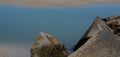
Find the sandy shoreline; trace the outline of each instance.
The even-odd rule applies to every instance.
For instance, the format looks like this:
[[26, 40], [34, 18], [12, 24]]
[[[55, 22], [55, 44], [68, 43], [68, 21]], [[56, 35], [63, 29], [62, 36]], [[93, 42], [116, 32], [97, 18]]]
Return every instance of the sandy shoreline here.
[[8, 57], [6, 56], [11, 57], [30, 57], [30, 48], [32, 47], [30, 47], [26, 45], [26, 46], [19, 44], [11, 45], [13, 44], [0, 44], [0, 56]]
[[37, 7], [41, 6], [39, 7], [52, 6], [82, 6], [86, 5], [99, 4], [119, 4], [120, 6], [120, 1], [118, 0], [65, 0], [67, 1], [61, 0], [33, 0], [35, 1], [29, 0], [2, 0], [1, 2], [0, 0], [0, 4], [11, 5], [24, 6], [39, 6]]

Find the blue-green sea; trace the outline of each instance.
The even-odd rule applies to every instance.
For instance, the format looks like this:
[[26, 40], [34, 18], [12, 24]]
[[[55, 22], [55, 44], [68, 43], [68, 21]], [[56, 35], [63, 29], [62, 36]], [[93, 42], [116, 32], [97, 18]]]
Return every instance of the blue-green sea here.
[[[76, 7], [32, 7], [18, 6], [0, 5], [0, 47], [5, 46], [3, 47], [12, 46], [11, 48], [20, 46], [22, 50], [20, 52], [18, 51], [15, 52], [21, 53], [17, 55], [11, 55], [11, 57], [25, 57], [23, 56], [30, 57], [27, 55], [19, 55], [23, 53], [24, 53], [28, 52], [34, 41], [40, 32], [45, 32], [52, 35], [58, 39], [60, 41], [71, 51], [75, 44], [79, 41], [80, 37], [84, 34], [96, 17], [98, 16], [102, 18], [113, 16], [120, 15], [120, 5], [108, 4], [95, 4], [97, 5], [92, 5]], [[15, 49], [17, 50], [17, 48]], [[25, 51], [26, 50], [28, 51]]]

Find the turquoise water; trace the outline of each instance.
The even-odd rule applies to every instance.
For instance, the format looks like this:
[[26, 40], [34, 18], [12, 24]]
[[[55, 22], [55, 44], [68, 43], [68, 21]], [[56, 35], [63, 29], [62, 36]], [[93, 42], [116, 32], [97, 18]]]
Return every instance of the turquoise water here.
[[32, 45], [33, 41], [36, 39], [37, 35], [41, 32], [45, 32], [50, 34], [54, 36], [64, 44], [68, 47], [69, 51], [75, 45], [80, 38], [85, 32], [91, 24], [96, 17], [97, 16], [104, 17], [102, 18], [106, 17], [118, 15], [120, 15], [120, 5], [112, 5], [100, 4], [96, 4], [98, 5], [93, 5], [78, 7], [28, 7], [16, 6], [0, 5], [0, 42], [3, 43], [9, 43], [23, 44]]

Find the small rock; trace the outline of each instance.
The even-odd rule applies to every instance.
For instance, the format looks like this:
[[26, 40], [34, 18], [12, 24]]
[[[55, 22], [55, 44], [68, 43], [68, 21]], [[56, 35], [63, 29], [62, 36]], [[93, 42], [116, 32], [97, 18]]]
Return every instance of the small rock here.
[[62, 44], [55, 38], [53, 36], [49, 35], [46, 33], [41, 32], [40, 34], [35, 41], [31, 49], [31, 57], [67, 57], [69, 53], [68, 52], [66, 47]]

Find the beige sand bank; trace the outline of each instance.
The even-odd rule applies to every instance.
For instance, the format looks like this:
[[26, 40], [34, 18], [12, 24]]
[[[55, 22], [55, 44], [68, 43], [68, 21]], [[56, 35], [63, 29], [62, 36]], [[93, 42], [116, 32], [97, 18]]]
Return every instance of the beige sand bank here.
[[120, 4], [120, 0], [0, 0], [0, 4], [14, 5], [25, 6], [44, 6], [42, 7], [47, 6], [81, 6], [85, 5], [98, 4]]
[[30, 52], [30, 48], [32, 47], [28, 47], [28, 45], [14, 44], [0, 44], [0, 57], [2, 56], [3, 57], [30, 57], [30, 53], [29, 55]]

